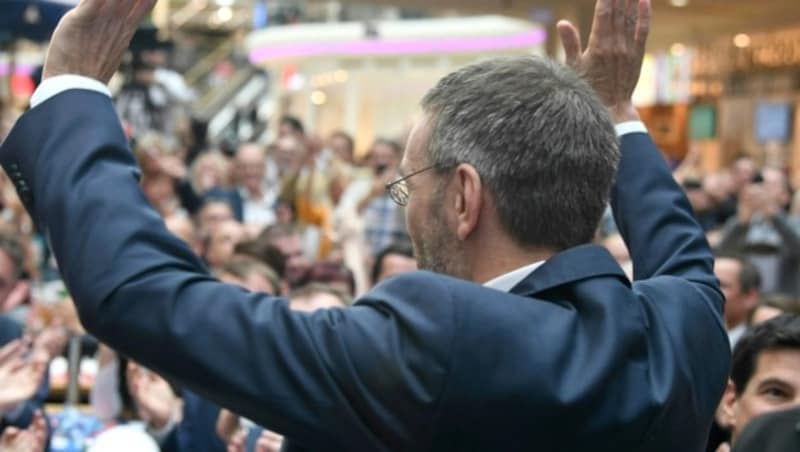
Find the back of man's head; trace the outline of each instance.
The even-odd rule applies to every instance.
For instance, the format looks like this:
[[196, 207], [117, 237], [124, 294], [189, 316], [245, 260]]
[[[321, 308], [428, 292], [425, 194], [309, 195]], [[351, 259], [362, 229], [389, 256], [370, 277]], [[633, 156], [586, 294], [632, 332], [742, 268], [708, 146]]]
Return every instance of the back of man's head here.
[[422, 105], [431, 123], [431, 132], [427, 148], [429, 163], [442, 173], [464, 162], [473, 165], [493, 195], [500, 221], [512, 239], [520, 246], [561, 250], [591, 241], [608, 199], [620, 155], [618, 140], [607, 110], [589, 85], [570, 69], [544, 58], [526, 56], [494, 59], [468, 66], [442, 79], [423, 99]]

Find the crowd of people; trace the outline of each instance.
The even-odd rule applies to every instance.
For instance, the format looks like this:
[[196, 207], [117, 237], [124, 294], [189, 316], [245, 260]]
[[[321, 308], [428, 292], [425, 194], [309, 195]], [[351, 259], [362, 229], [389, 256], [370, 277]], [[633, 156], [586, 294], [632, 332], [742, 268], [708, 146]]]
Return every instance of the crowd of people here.
[[[178, 79], [164, 85], [162, 51], [158, 49], [134, 56], [130, 82], [125, 84], [114, 102], [140, 168], [141, 188], [147, 199], [162, 217], [167, 228], [203, 259], [209, 271], [221, 280], [244, 288], [288, 297], [294, 309], [310, 311], [331, 306], [348, 307], [356, 298], [388, 277], [417, 268], [405, 226], [404, 209], [389, 196], [385, 185], [396, 179], [405, 143], [390, 138], [379, 139], [359, 158], [353, 137], [341, 130], [325, 138], [306, 130], [299, 118], [283, 117], [271, 143], [241, 142], [232, 153], [211, 147], [190, 154], [192, 144], [179, 125], [186, 124], [190, 92]], [[28, 394], [24, 414], [17, 407], [22, 400], [0, 399], [4, 427], [33, 425], [48, 398], [47, 364], [64, 353], [67, 337], [84, 334], [66, 293], [57, 298], [43, 296], [38, 287], [59, 285], [58, 269], [43, 236], [35, 227], [7, 174], [1, 174], [3, 228], [0, 232], [1, 320], [14, 328], [3, 326], [4, 356], [2, 382], [20, 381], [16, 394]], [[257, 428], [252, 423], [170, 383], [90, 338], [84, 354], [90, 353], [98, 366], [90, 393], [91, 414], [107, 425], [134, 420], [143, 421], [153, 441], [133, 444], [176, 451], [227, 450], [279, 451], [280, 436]], [[9, 431], [9, 441], [27, 444], [18, 450], [27, 450], [29, 438]], [[38, 358], [28, 366], [19, 364], [33, 349]], [[37, 393], [31, 397], [33, 380]], [[246, 442], [250, 430], [251, 444]]]
[[[199, 150], [182, 129], [193, 93], [162, 66], [166, 63], [158, 51], [135, 55], [132, 77], [116, 98], [116, 106], [139, 168], [141, 191], [171, 233], [180, 238], [218, 280], [252, 291], [284, 296], [293, 310], [304, 311], [346, 307], [385, 279], [418, 269], [406, 227], [404, 192], [389, 187], [398, 180], [407, 137], [380, 138], [363, 150], [345, 130], [321, 136], [292, 115], [282, 117], [269, 142], [239, 142], [232, 153], [211, 146]], [[685, 192], [715, 254], [715, 272], [726, 300], [724, 321], [733, 353], [731, 373], [708, 443], [708, 450], [767, 450], [764, 429], [781, 429], [781, 419], [759, 416], [800, 405], [800, 193], [787, 178], [787, 168], [761, 165], [758, 156], [742, 155], [718, 172], [704, 174], [694, 166], [697, 157], [691, 154], [673, 175]], [[85, 335], [66, 292], [50, 298], [41, 289], [60, 277], [46, 236], [34, 226], [10, 174], [2, 173], [0, 180], [0, 408], [0, 451], [69, 450], [56, 442], [57, 418], [44, 409], [50, 389], [48, 368], [64, 351], [68, 338]], [[85, 342], [98, 365], [90, 394], [90, 415], [103, 423], [84, 443], [94, 445], [88, 450], [239, 451], [278, 452], [284, 438], [141, 365], [108, 346], [89, 339]], [[604, 245], [633, 281], [638, 272], [609, 208], [597, 229], [595, 242]], [[120, 444], [100, 433], [114, 431]], [[74, 237], [76, 241], [92, 241], [94, 237]]]

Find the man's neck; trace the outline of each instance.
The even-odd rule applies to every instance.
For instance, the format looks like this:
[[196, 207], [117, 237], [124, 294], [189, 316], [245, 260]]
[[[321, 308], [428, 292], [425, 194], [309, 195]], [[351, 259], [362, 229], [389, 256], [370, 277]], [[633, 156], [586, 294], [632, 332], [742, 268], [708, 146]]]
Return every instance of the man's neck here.
[[540, 250], [523, 251], [518, 249], [513, 249], [509, 250], [504, 247], [499, 247], [489, 253], [485, 252], [476, 254], [472, 260], [473, 266], [471, 274], [471, 280], [476, 283], [483, 284], [505, 274], [532, 264], [539, 262], [545, 261], [557, 253], [552, 251]]
[[737, 320], [739, 321], [731, 322], [726, 322], [726, 328], [729, 332], [734, 330], [737, 328], [741, 327], [746, 326], [746, 320]]

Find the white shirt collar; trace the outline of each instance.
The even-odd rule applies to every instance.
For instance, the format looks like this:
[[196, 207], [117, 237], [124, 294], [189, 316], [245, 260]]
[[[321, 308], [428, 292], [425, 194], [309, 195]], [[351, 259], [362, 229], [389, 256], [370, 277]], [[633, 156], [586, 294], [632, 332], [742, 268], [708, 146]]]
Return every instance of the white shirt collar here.
[[483, 287], [486, 287], [505, 292], [508, 292], [539, 267], [545, 263], [545, 261], [540, 261], [535, 263], [522, 267], [497, 277], [485, 283]]
[[743, 337], [747, 330], [747, 323], [743, 323], [728, 331], [729, 340], [731, 348], [733, 349], [737, 342]]

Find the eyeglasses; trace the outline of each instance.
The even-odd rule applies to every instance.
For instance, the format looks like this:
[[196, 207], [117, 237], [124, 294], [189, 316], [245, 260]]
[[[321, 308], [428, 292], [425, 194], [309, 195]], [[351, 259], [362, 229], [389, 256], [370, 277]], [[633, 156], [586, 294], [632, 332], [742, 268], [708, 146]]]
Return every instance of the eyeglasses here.
[[411, 173], [397, 180], [386, 185], [386, 190], [388, 191], [389, 195], [393, 202], [402, 207], [406, 206], [408, 202], [409, 193], [407, 181], [412, 177], [434, 168], [435, 168], [435, 165], [429, 166]]

